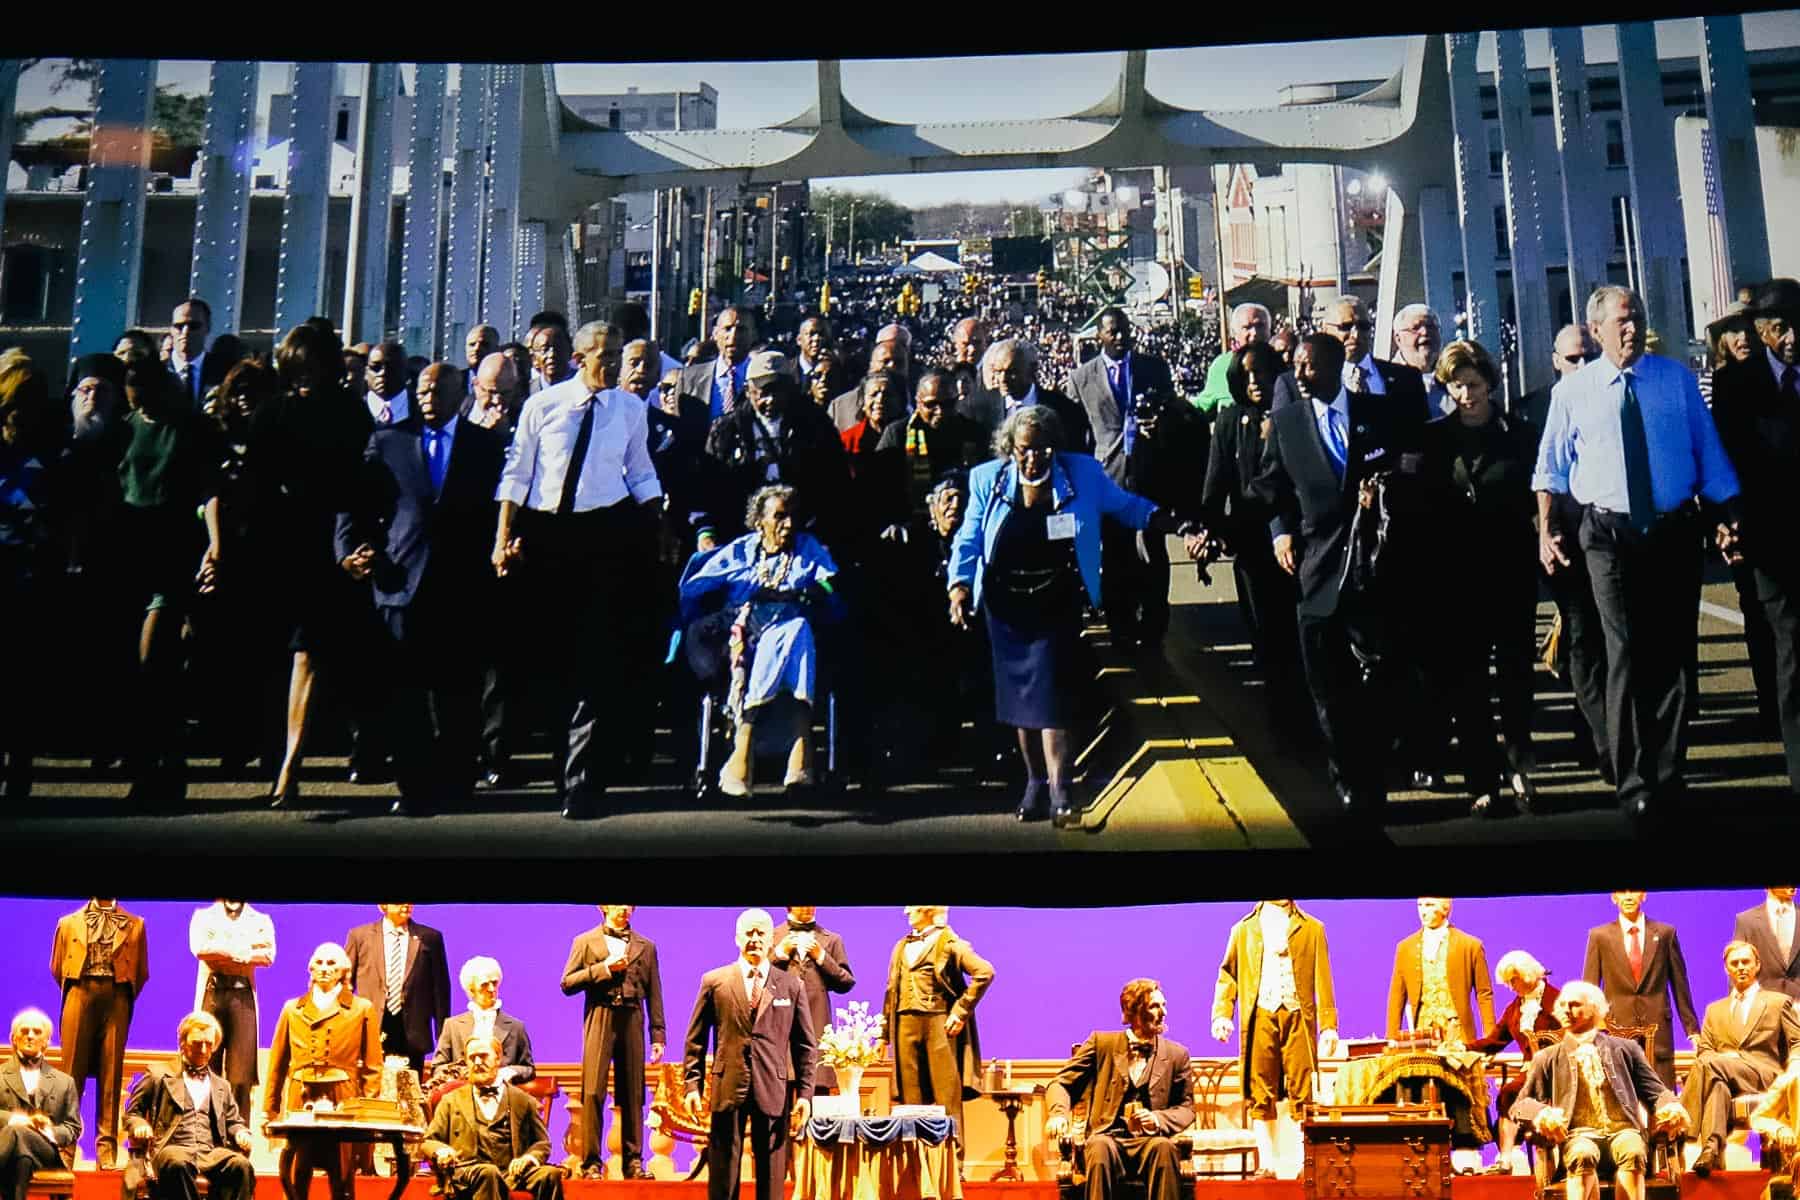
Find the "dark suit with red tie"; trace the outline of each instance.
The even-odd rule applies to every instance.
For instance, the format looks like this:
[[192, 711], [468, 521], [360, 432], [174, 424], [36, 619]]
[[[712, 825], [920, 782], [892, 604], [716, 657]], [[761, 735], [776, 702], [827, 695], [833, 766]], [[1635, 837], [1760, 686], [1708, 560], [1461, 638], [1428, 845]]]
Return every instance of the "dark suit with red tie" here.
[[[703, 1083], [710, 1082], [711, 1127], [707, 1148], [708, 1200], [737, 1200], [744, 1131], [747, 1122], [755, 1173], [755, 1200], [778, 1200], [786, 1171], [789, 1112], [795, 1100], [812, 1098], [817, 1036], [803, 986], [796, 976], [761, 964], [766, 976], [752, 1003], [740, 959], [704, 975], [688, 1030], [684, 1063], [685, 1091], [703, 1092]], [[713, 1061], [706, 1061], [710, 1041]]]
[[337, 516], [336, 553], [340, 562], [362, 544], [376, 550], [368, 583], [392, 640], [396, 684], [391, 716], [398, 785], [409, 807], [466, 797], [474, 783], [480, 716], [481, 659], [465, 625], [469, 614], [484, 612], [495, 584], [490, 558], [497, 508], [494, 497], [505, 455], [504, 443], [494, 432], [455, 417], [447, 433], [428, 429], [415, 418], [375, 430], [368, 442], [353, 508]]
[[1645, 919], [1643, 923], [1644, 933], [1640, 969], [1634, 972], [1624, 933], [1616, 919], [1589, 931], [1582, 978], [1599, 986], [1610, 1004], [1609, 1024], [1616, 1026], [1657, 1025], [1651, 1057], [1657, 1073], [1672, 1089], [1675, 1082], [1673, 1028], [1670, 995], [1674, 997], [1673, 1007], [1690, 1039], [1699, 1031], [1684, 960], [1674, 926]]
[[1800, 1001], [1800, 913], [1795, 913], [1793, 930], [1788, 953], [1783, 954], [1775, 931], [1771, 926], [1766, 904], [1759, 904], [1735, 916], [1733, 940], [1748, 942], [1759, 954], [1760, 967], [1757, 981], [1762, 988], [1783, 993]]
[[[1087, 1096], [1087, 1137], [1084, 1145], [1088, 1200], [1110, 1200], [1124, 1179], [1136, 1176], [1144, 1178], [1148, 1200], [1177, 1200], [1180, 1194], [1179, 1166], [1172, 1136], [1190, 1127], [1194, 1118], [1189, 1050], [1180, 1043], [1159, 1035], [1137, 1051], [1125, 1030], [1092, 1032], [1046, 1089], [1047, 1116], [1068, 1116], [1073, 1093]], [[1156, 1117], [1156, 1132], [1146, 1135], [1130, 1134], [1125, 1119], [1126, 1106], [1134, 1103]], [[1147, 1062], [1135, 1084], [1131, 1072], [1139, 1057]]]
[[583, 1165], [602, 1164], [602, 1106], [609, 1064], [613, 1074], [613, 1093], [621, 1121], [621, 1165], [626, 1179], [641, 1162], [645, 1056], [644, 1027], [647, 1013], [652, 1044], [666, 1044], [666, 1030], [656, 944], [635, 931], [628, 931], [623, 972], [614, 973], [608, 965], [610, 956], [604, 924], [575, 937], [560, 985], [565, 996], [583, 996], [582, 1109]]

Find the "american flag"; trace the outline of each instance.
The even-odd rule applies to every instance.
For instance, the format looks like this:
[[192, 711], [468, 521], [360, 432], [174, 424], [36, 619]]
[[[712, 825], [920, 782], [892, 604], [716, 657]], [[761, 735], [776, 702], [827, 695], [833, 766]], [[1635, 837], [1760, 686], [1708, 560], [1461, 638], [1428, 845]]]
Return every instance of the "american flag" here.
[[1709, 127], [1701, 132], [1701, 147], [1706, 203], [1708, 236], [1712, 265], [1712, 285], [1713, 313], [1715, 318], [1724, 312], [1735, 296], [1730, 275], [1730, 263], [1726, 243], [1721, 190], [1713, 138]]

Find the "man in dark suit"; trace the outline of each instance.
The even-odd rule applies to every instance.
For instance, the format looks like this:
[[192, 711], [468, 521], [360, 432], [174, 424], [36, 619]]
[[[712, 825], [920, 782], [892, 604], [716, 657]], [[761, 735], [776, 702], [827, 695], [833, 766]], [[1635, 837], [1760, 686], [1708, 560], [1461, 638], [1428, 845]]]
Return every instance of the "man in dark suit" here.
[[1125, 1178], [1142, 1177], [1148, 1200], [1178, 1200], [1180, 1193], [1179, 1161], [1172, 1136], [1188, 1128], [1194, 1120], [1190, 1057], [1185, 1045], [1162, 1036], [1166, 1025], [1167, 1003], [1158, 981], [1142, 978], [1129, 981], [1121, 991], [1120, 1006], [1126, 1029], [1092, 1032], [1046, 1089], [1046, 1137], [1061, 1137], [1068, 1129], [1072, 1094], [1085, 1094], [1087, 1101], [1087, 1134], [1084, 1144], [1087, 1200], [1110, 1200]]
[[681, 391], [682, 397], [691, 397], [705, 410], [709, 421], [715, 421], [733, 411], [745, 396], [749, 355], [756, 342], [756, 323], [754, 313], [747, 308], [731, 304], [720, 311], [713, 328], [712, 340], [718, 351], [718, 355], [683, 368]]
[[885, 1039], [893, 1055], [895, 1088], [903, 1104], [943, 1104], [962, 1140], [962, 1101], [980, 1095], [981, 1056], [975, 1009], [994, 980], [994, 967], [947, 925], [947, 908], [936, 905], [910, 905], [904, 911], [911, 932], [896, 943], [891, 954], [883, 1007]]
[[[755, 908], [740, 915], [735, 929], [740, 958], [704, 974], [688, 1029], [684, 1065], [686, 1107], [697, 1117], [710, 1104], [711, 1122], [707, 1150], [709, 1200], [737, 1200], [746, 1123], [754, 1166], [756, 1200], [777, 1200], [785, 1180], [790, 1125], [803, 1126], [810, 1114], [818, 1037], [802, 985], [794, 974], [771, 970], [772, 922], [768, 913]], [[710, 1041], [713, 1062], [706, 1062]]]
[[989, 366], [1000, 378], [999, 396], [1002, 406], [996, 426], [1021, 405], [1043, 404], [1055, 412], [1063, 427], [1065, 451], [1091, 454], [1094, 450], [1093, 432], [1084, 408], [1056, 390], [1040, 391], [1037, 385], [1038, 350], [1029, 340], [1021, 337], [1002, 340], [991, 347], [992, 362]]
[[168, 367], [184, 397], [187, 411], [199, 413], [203, 407], [207, 393], [221, 382], [234, 364], [225, 354], [215, 355], [207, 353], [212, 317], [209, 303], [198, 297], [191, 297], [174, 307], [171, 318], [171, 350]]
[[1766, 621], [1767, 637], [1748, 638], [1762, 708], [1777, 713], [1791, 788], [1800, 792], [1800, 540], [1792, 532], [1793, 515], [1800, 500], [1800, 281], [1778, 278], [1763, 286], [1754, 303], [1755, 329], [1762, 346], [1748, 361], [1728, 363], [1713, 375], [1712, 414], [1725, 450], [1738, 476], [1743, 520], [1750, 530], [1742, 563], [1733, 566], [1747, 621], [1758, 608]]
[[[1564, 1142], [1563, 1159], [1571, 1180], [1587, 1183], [1587, 1195], [1593, 1195], [1591, 1181], [1604, 1154], [1615, 1167], [1614, 1194], [1624, 1200], [1643, 1200], [1650, 1128], [1668, 1126], [1680, 1130], [1686, 1115], [1669, 1086], [1652, 1071], [1641, 1048], [1633, 1041], [1611, 1035], [1602, 1027], [1608, 1012], [1607, 999], [1593, 984], [1577, 980], [1565, 986], [1557, 1002], [1558, 1015], [1567, 1031], [1563, 1040], [1533, 1057], [1522, 1093], [1511, 1109], [1511, 1117], [1549, 1140]], [[1648, 1124], [1640, 1114], [1651, 1114]]]
[[612, 1068], [613, 1092], [621, 1123], [621, 1168], [624, 1179], [652, 1178], [642, 1162], [642, 1114], [645, 1061], [644, 1025], [647, 1013], [650, 1027], [650, 1063], [661, 1062], [667, 1041], [656, 945], [630, 927], [635, 905], [602, 905], [603, 923], [575, 937], [560, 985], [565, 996], [581, 994], [584, 999], [581, 1120], [583, 1175], [588, 1178], [603, 1178], [602, 1104], [608, 1068]]
[[1800, 1014], [1786, 994], [1761, 989], [1757, 980], [1760, 962], [1755, 946], [1734, 940], [1725, 947], [1724, 963], [1731, 994], [1708, 1005], [1699, 1036], [1694, 1039], [1695, 1056], [1681, 1095], [1691, 1125], [1703, 1145], [1693, 1168], [1702, 1178], [1723, 1165], [1723, 1148], [1735, 1096], [1765, 1091], [1782, 1071], [1800, 1066]]
[[0, 1200], [25, 1200], [32, 1174], [39, 1169], [56, 1170], [64, 1168], [63, 1152], [72, 1152], [82, 1133], [78, 1097], [73, 1078], [51, 1066], [45, 1057], [51, 1034], [51, 1021], [43, 1011], [30, 1007], [14, 1016], [11, 1026], [12, 1058], [0, 1066], [0, 1143]]
[[[1130, 320], [1123, 310], [1113, 305], [1102, 310], [1097, 321], [1101, 352], [1073, 371], [1067, 385], [1068, 395], [1083, 408], [1094, 437], [1094, 454], [1114, 482], [1129, 488], [1129, 463], [1140, 454], [1139, 443], [1157, 436], [1157, 411], [1175, 394], [1168, 365], [1160, 359], [1137, 352]], [[1150, 533], [1139, 539], [1138, 532], [1107, 517], [1102, 525], [1102, 565], [1106, 614], [1115, 647], [1128, 651], [1159, 646], [1168, 624], [1169, 571], [1165, 539]], [[1188, 464], [1188, 477], [1198, 478], [1198, 462]], [[1140, 559], [1140, 540], [1145, 557]]]
[[[1353, 296], [1342, 296], [1326, 309], [1318, 330], [1340, 342], [1345, 352], [1341, 373], [1344, 389], [1352, 395], [1386, 396], [1394, 417], [1419, 425], [1442, 414], [1428, 408], [1426, 383], [1419, 371], [1407, 365], [1372, 357], [1373, 323], [1361, 300]], [[1302, 398], [1296, 389], [1295, 373], [1289, 372], [1277, 379], [1272, 409], [1278, 412]]]
[[1732, 940], [1746, 942], [1756, 949], [1761, 963], [1757, 981], [1761, 987], [1800, 1000], [1800, 937], [1796, 937], [1795, 887], [1767, 888], [1765, 902], [1736, 915]]
[[[817, 924], [815, 906], [787, 906], [785, 921], [774, 929], [771, 962], [774, 967], [796, 976], [802, 982], [816, 1033], [821, 1034], [832, 1022], [831, 994], [849, 994], [856, 982], [840, 935]], [[830, 1094], [836, 1090], [836, 1072], [822, 1060], [818, 1065], [815, 1094]]]
[[443, 1024], [431, 1066], [434, 1074], [452, 1064], [464, 1064], [469, 1042], [478, 1037], [488, 1038], [495, 1048], [498, 1077], [502, 1082], [524, 1084], [535, 1078], [535, 1064], [529, 1035], [523, 1022], [510, 1013], [500, 1010], [499, 989], [503, 976], [498, 962], [489, 956], [477, 956], [465, 962], [459, 974], [459, 980], [470, 999], [467, 1011], [452, 1016]]
[[448, 1093], [438, 1104], [420, 1150], [448, 1177], [444, 1194], [451, 1200], [507, 1200], [513, 1190], [528, 1192], [536, 1200], [562, 1200], [564, 1169], [549, 1164], [551, 1149], [548, 1133], [533, 1098], [499, 1078], [498, 1052], [493, 1038], [475, 1037], [467, 1043], [464, 1060], [470, 1085]]
[[1294, 374], [1303, 399], [1274, 413], [1256, 488], [1277, 513], [1270, 524], [1277, 564], [1298, 578], [1300, 594], [1298, 612], [1303, 666], [1325, 743], [1333, 787], [1347, 811], [1377, 821], [1386, 796], [1383, 756], [1390, 734], [1380, 716], [1386, 706], [1374, 687], [1385, 647], [1380, 618], [1388, 592], [1371, 582], [1347, 582], [1354, 518], [1363, 510], [1372, 521], [1376, 475], [1397, 481], [1418, 470], [1414, 438], [1420, 422], [1366, 396], [1351, 396], [1341, 383], [1343, 345], [1331, 336], [1314, 333], [1295, 347]]
[[379, 904], [383, 919], [351, 929], [345, 941], [353, 987], [358, 995], [368, 998], [379, 1009], [384, 1054], [405, 1056], [416, 1073], [421, 1071], [425, 1056], [434, 1051], [437, 1030], [449, 1016], [450, 984], [443, 936], [438, 930], [412, 922], [412, 904]]
[[341, 565], [354, 578], [368, 583], [389, 635], [395, 682], [391, 712], [398, 798], [392, 812], [423, 816], [437, 802], [467, 799], [475, 783], [483, 663], [467, 628], [468, 613], [485, 611], [496, 582], [489, 559], [497, 509], [495, 497], [506, 449], [495, 432], [459, 418], [464, 393], [460, 375], [447, 363], [434, 363], [422, 371], [416, 387], [417, 418], [375, 429], [369, 441], [353, 508], [338, 515], [335, 550]]
[[1657, 1074], [1670, 1086], [1675, 1085], [1673, 1019], [1678, 1013], [1683, 1029], [1691, 1039], [1699, 1030], [1679, 941], [1673, 925], [1647, 920], [1643, 913], [1645, 891], [1611, 893], [1620, 918], [1589, 930], [1581, 978], [1599, 986], [1605, 994], [1614, 1023], [1625, 1026], [1656, 1025], [1652, 1057]]
[[209, 1014], [195, 1013], [183, 1019], [178, 1028], [178, 1058], [164, 1069], [147, 1071], [140, 1079], [127, 1107], [128, 1128], [134, 1137], [149, 1139], [149, 1164], [156, 1177], [152, 1195], [158, 1200], [197, 1200], [196, 1178], [205, 1176], [211, 1200], [250, 1200], [255, 1185], [254, 1172], [247, 1156], [251, 1148], [251, 1131], [238, 1109], [229, 1081], [210, 1071], [209, 1063], [222, 1038], [219, 1025]]

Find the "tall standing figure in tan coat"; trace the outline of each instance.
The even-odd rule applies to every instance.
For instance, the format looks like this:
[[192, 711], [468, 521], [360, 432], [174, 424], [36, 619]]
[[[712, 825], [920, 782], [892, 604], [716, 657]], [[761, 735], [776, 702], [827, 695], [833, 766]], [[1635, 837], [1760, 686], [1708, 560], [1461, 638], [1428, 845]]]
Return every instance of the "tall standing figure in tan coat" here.
[[112, 1170], [116, 1160], [124, 1057], [133, 1007], [149, 976], [144, 918], [126, 912], [112, 899], [91, 899], [86, 906], [59, 919], [55, 932], [49, 968], [61, 991], [62, 1071], [73, 1078], [79, 1091], [90, 1076], [98, 1082], [96, 1117], [96, 1159], [101, 1170]]
[[[1416, 900], [1421, 929], [1398, 942], [1390, 985], [1387, 1015], [1387, 1036], [1394, 1040], [1405, 1026], [1417, 1031], [1437, 1026], [1444, 1031], [1445, 1040], [1462, 1047], [1482, 1039], [1495, 1025], [1492, 982], [1482, 941], [1451, 925], [1452, 900], [1440, 897], [1422, 897]], [[1473, 1009], [1469, 1003], [1472, 992], [1476, 1003]]]
[[1290, 898], [1262, 901], [1232, 929], [1216, 983], [1211, 1031], [1216, 1041], [1228, 1041], [1232, 1035], [1234, 1002], [1241, 1019], [1239, 1034], [1240, 1070], [1247, 1117], [1253, 1121], [1264, 1176], [1297, 1177], [1297, 1164], [1276, 1164], [1276, 1126], [1279, 1103], [1285, 1100], [1295, 1118], [1311, 1097], [1317, 1060], [1335, 1053], [1337, 1042], [1337, 1011], [1324, 926], [1319, 920], [1301, 911]]
[[894, 1055], [896, 1091], [902, 1104], [941, 1104], [954, 1121], [959, 1143], [963, 1137], [962, 1100], [980, 1095], [981, 1057], [974, 1010], [994, 979], [994, 968], [947, 925], [947, 907], [918, 904], [904, 909], [911, 932], [897, 942], [891, 955], [883, 1008], [884, 1036]]

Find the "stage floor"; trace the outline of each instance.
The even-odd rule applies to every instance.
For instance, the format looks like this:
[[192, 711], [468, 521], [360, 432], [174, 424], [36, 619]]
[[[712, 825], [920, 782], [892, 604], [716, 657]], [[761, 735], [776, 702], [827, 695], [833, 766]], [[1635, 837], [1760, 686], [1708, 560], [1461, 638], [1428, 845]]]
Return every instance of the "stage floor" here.
[[[570, 1181], [565, 1188], [566, 1200], [705, 1200], [707, 1184], [703, 1181], [630, 1181], [610, 1182]], [[1706, 1181], [1688, 1173], [1681, 1181], [1682, 1200], [1760, 1200], [1768, 1177], [1764, 1171], [1716, 1172]], [[1301, 1200], [1304, 1192], [1299, 1181], [1268, 1181], [1202, 1180], [1196, 1184], [1196, 1200], [1218, 1197], [1228, 1200]], [[1530, 1200], [1533, 1194], [1530, 1176], [1486, 1177], [1456, 1177], [1452, 1188], [1454, 1200]], [[964, 1200], [1056, 1200], [1057, 1192], [1052, 1182], [996, 1183], [971, 1181], [964, 1183]], [[76, 1200], [120, 1200], [119, 1172], [77, 1172]], [[388, 1200], [393, 1180], [360, 1176], [356, 1182], [356, 1200]], [[284, 1200], [280, 1185], [273, 1175], [258, 1175], [255, 1200]], [[403, 1200], [429, 1200], [430, 1176], [421, 1176], [412, 1181]], [[315, 1177], [309, 1200], [330, 1200], [323, 1175]], [[747, 1183], [741, 1187], [741, 1200], [754, 1200], [754, 1186]]]

